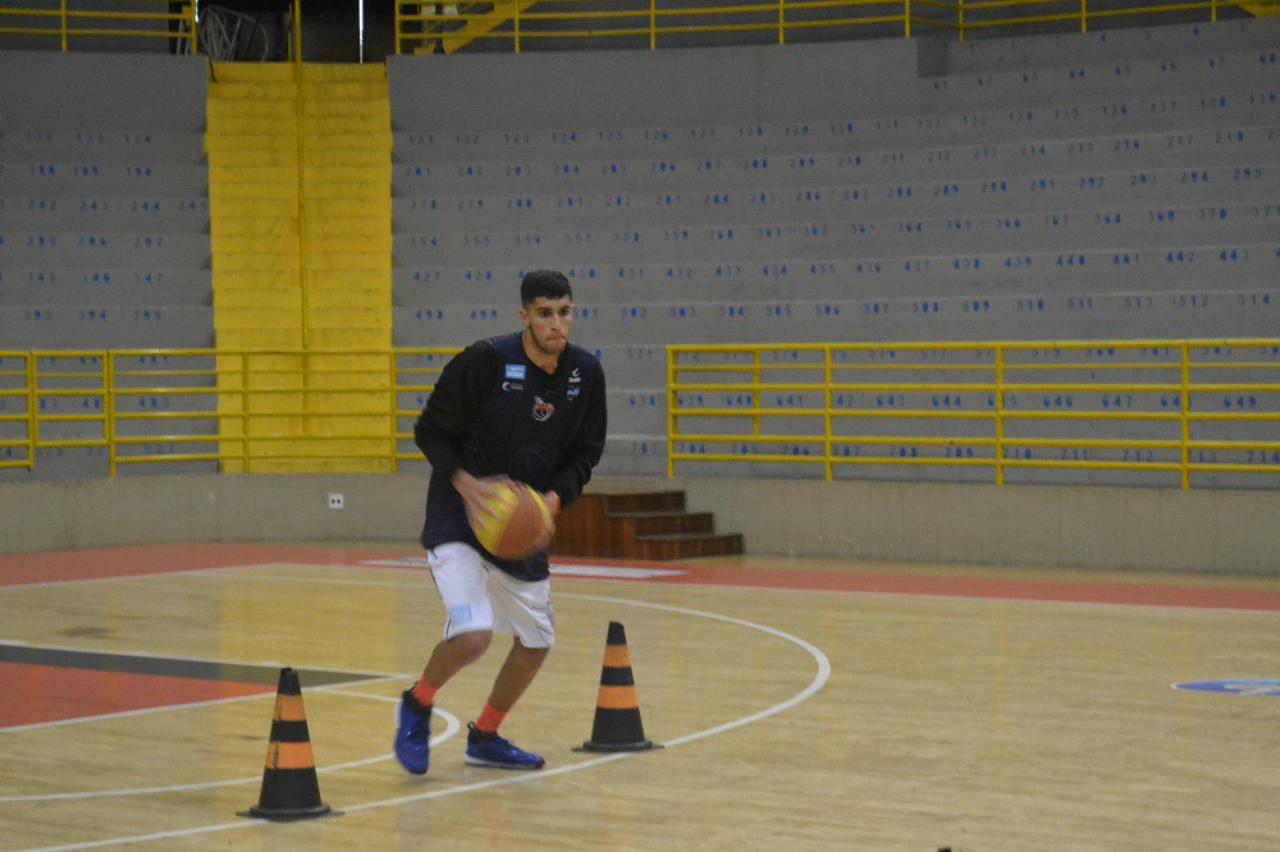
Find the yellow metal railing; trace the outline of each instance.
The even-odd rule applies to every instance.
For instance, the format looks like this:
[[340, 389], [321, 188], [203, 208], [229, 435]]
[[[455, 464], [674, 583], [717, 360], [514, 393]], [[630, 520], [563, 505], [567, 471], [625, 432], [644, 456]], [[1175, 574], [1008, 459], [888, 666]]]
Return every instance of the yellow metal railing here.
[[1050, 341], [1028, 342], [668, 346], [668, 476], [679, 462], [756, 462], [822, 466], [828, 480], [836, 467], [854, 465], [988, 468], [999, 485], [1012, 467], [1161, 472], [1190, 487], [1193, 473], [1280, 473], [1280, 339], [1250, 340]]
[[[1280, 339], [1189, 340], [669, 346], [668, 351], [668, 475], [683, 462], [749, 462], [822, 467], [828, 480], [839, 466], [898, 466], [985, 469], [1002, 485], [1009, 470], [1025, 468], [1152, 472], [1188, 488], [1197, 473], [1280, 473]], [[37, 469], [43, 456], [70, 448], [101, 449], [112, 477], [121, 465], [198, 462], [227, 472], [274, 472], [282, 459], [304, 460], [325, 471], [324, 461], [381, 460], [380, 470], [395, 472], [399, 462], [422, 458], [411, 443], [413, 422], [455, 348], [404, 348], [376, 351], [84, 350], [0, 351], [0, 468]], [[322, 379], [358, 369], [366, 379], [374, 362], [385, 364], [385, 385], [342, 388]], [[281, 382], [282, 363], [301, 364], [290, 372], [298, 381]], [[389, 405], [369, 401], [390, 388]]]
[[[457, 348], [404, 348], [391, 351], [264, 350], [242, 351], [192, 349], [0, 351], [0, 468], [36, 469], [43, 453], [71, 448], [102, 448], [112, 478], [120, 465], [194, 462], [215, 463], [219, 468], [252, 473], [285, 459], [328, 461], [315, 448], [335, 448], [335, 460], [381, 459], [392, 472], [400, 461], [422, 458], [418, 451], [405, 441], [412, 438], [412, 424], [434, 385], [434, 378]], [[385, 386], [341, 388], [315, 378], [346, 373], [368, 374], [367, 364], [378, 358], [385, 364]], [[280, 356], [299, 356], [302, 380], [282, 388]], [[390, 407], [368, 408], [370, 391], [392, 389]], [[333, 356], [359, 357], [359, 368], [333, 367]], [[346, 411], [332, 403], [345, 397], [353, 402]], [[413, 400], [409, 408], [400, 403], [406, 394]]]
[[[63, 53], [71, 48], [72, 40], [93, 37], [114, 37], [147, 39], [164, 38], [181, 42], [189, 53], [196, 53], [198, 42], [195, 2], [170, 2], [166, 0], [113, 0], [109, 3], [99, 2], [87, 7], [82, 0], [55, 0], [41, 5], [22, 0], [0, 0], [0, 34], [27, 36], [58, 39]], [[132, 11], [149, 7], [160, 11]]]
[[[957, 30], [957, 3], [935, 0], [796, 0], [721, 5], [662, 7], [660, 0], [634, 0], [634, 8], [588, 9], [593, 0], [540, 0], [535, 4], [514, 0], [454, 6], [446, 10], [440, 4], [398, 1], [395, 20], [397, 54], [427, 45], [485, 39], [510, 41], [513, 52], [521, 52], [522, 41], [555, 39], [619, 41], [624, 39], [656, 49], [664, 37], [725, 33], [766, 33], [780, 44], [787, 44], [787, 35], [804, 30], [840, 28], [852, 32], [860, 28], [887, 26], [909, 38], [914, 28], [929, 27]], [[918, 14], [919, 10], [942, 10], [946, 17]]]
[[446, 4], [396, 0], [394, 25], [397, 53], [440, 47], [448, 53], [478, 39], [505, 40], [519, 54], [523, 42], [551, 39], [620, 42], [652, 48], [689, 42], [674, 37], [711, 34], [764, 33], [781, 45], [788, 42], [788, 35], [807, 30], [843, 30], [852, 37], [897, 34], [907, 38], [927, 30], [955, 32], [962, 41], [968, 33], [993, 30], [1088, 31], [1102, 21], [1129, 20], [1135, 25], [1157, 23], [1171, 14], [1184, 21], [1188, 14], [1216, 22], [1221, 9], [1250, 6], [1256, 0], [1173, 0], [1091, 8], [1088, 0], [778, 0], [730, 5], [664, 6], [663, 0], [633, 0], [630, 9], [615, 3], [607, 10], [589, 8], [594, 0], [499, 0], [489, 3]]

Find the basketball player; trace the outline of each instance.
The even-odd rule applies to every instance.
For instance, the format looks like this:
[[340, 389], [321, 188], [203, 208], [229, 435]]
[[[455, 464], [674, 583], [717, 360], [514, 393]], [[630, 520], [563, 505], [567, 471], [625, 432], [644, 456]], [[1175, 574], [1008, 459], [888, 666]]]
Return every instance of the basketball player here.
[[605, 380], [599, 360], [569, 341], [574, 314], [570, 284], [560, 271], [532, 271], [521, 280], [521, 316], [523, 331], [476, 342], [447, 363], [415, 427], [415, 440], [432, 466], [422, 544], [428, 551], [430, 569], [447, 614], [443, 640], [436, 646], [418, 682], [401, 696], [394, 750], [404, 769], [422, 775], [429, 767], [430, 716], [435, 694], [454, 674], [486, 653], [494, 631], [513, 633], [514, 641], [480, 716], [470, 725], [465, 760], [470, 765], [516, 769], [541, 769], [543, 757], [523, 751], [497, 734], [499, 726], [536, 675], [555, 639], [547, 554], [543, 549], [518, 562], [499, 559], [480, 546], [468, 522], [468, 513], [482, 513], [496, 477], [525, 482], [542, 493], [554, 517], [580, 495], [602, 453], [606, 434]]

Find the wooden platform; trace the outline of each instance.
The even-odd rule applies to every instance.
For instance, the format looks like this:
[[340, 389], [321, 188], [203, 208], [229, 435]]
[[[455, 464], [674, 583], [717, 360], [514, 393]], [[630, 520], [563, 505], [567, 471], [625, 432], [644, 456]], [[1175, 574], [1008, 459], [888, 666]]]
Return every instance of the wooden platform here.
[[686, 511], [683, 491], [659, 492], [614, 494], [585, 494], [559, 517], [552, 549], [553, 556], [568, 556], [668, 560], [742, 554], [744, 547], [743, 536], [738, 533], [716, 533], [713, 513]]

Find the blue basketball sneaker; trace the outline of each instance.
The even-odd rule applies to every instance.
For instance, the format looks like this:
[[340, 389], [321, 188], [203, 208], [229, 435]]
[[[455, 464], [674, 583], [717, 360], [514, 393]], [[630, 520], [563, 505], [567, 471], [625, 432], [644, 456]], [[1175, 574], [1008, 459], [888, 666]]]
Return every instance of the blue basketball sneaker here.
[[524, 751], [500, 736], [495, 732], [483, 732], [478, 730], [473, 723], [468, 723], [469, 730], [465, 760], [468, 765], [518, 770], [532, 770], [541, 769], [546, 762], [541, 756]]
[[394, 743], [394, 750], [397, 758], [405, 770], [411, 773], [421, 775], [428, 771], [429, 764], [431, 708], [421, 706], [410, 690], [405, 690], [397, 707], [398, 728]]

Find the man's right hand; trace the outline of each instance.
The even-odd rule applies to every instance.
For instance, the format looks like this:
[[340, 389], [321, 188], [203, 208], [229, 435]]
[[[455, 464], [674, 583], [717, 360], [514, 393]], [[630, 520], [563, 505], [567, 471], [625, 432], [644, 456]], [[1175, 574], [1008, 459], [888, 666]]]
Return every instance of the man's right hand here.
[[501, 476], [478, 478], [459, 468], [452, 477], [451, 483], [463, 500], [469, 520], [474, 524], [476, 518], [489, 517], [493, 514], [489, 507], [489, 502], [498, 486], [511, 484], [511, 479]]

